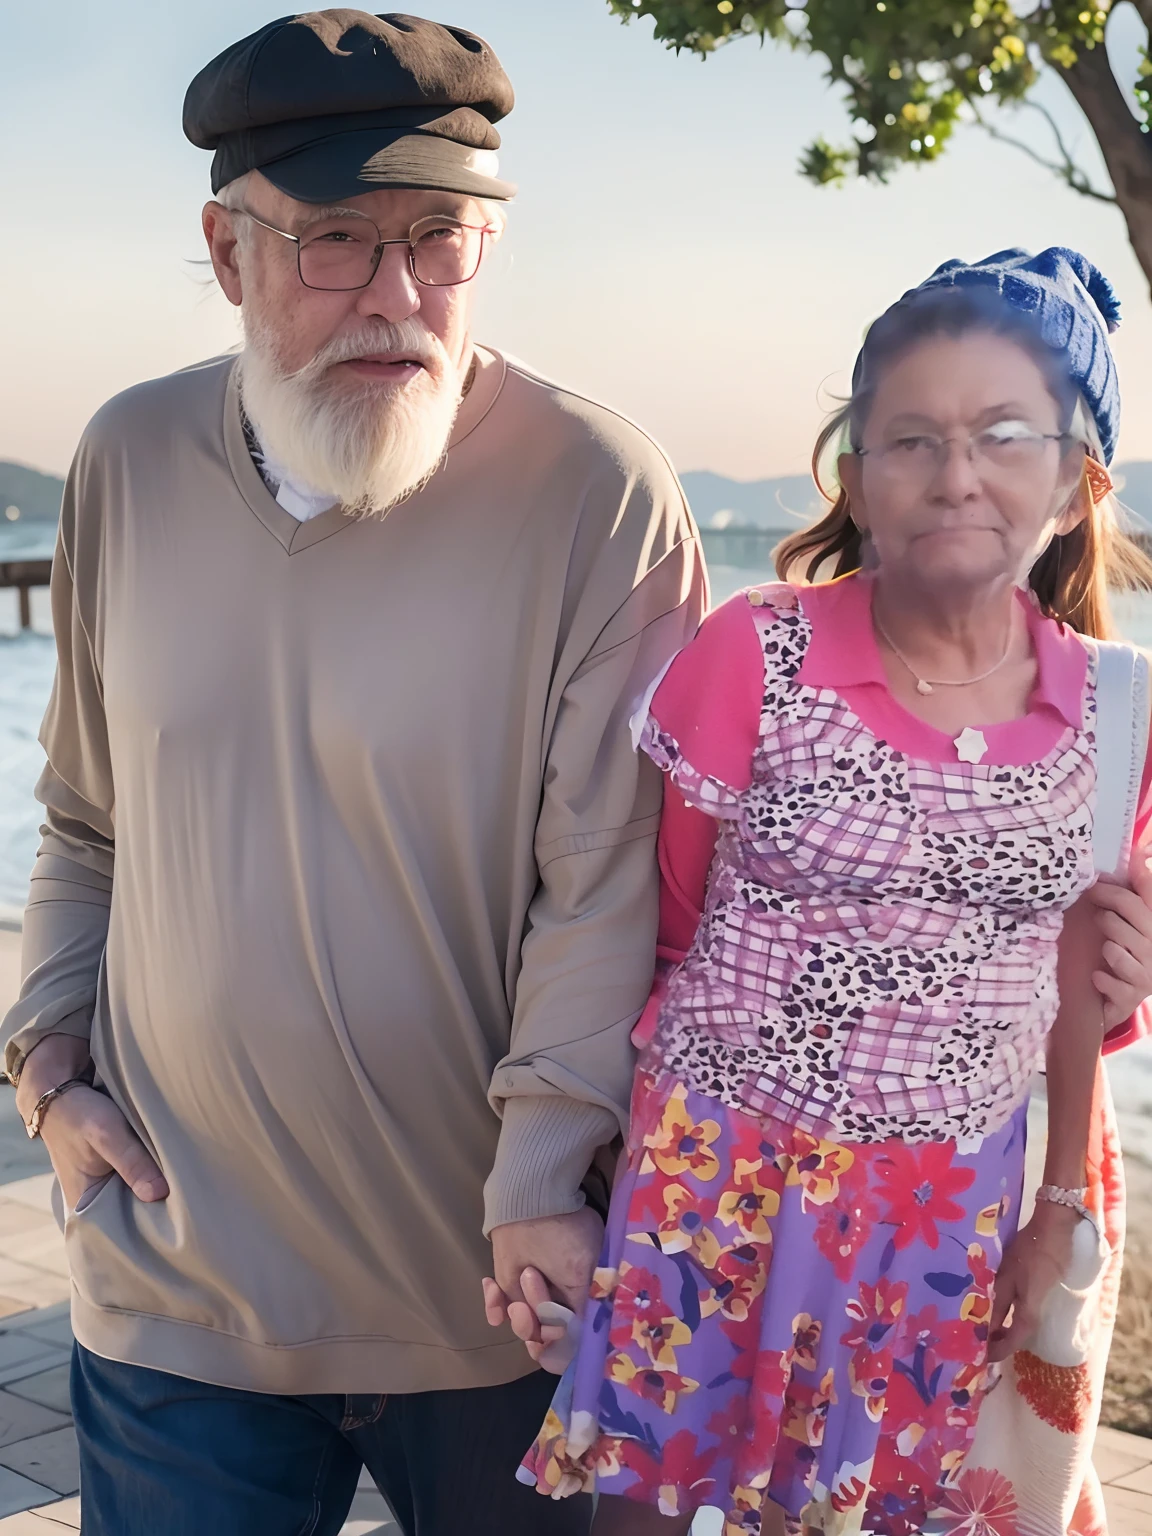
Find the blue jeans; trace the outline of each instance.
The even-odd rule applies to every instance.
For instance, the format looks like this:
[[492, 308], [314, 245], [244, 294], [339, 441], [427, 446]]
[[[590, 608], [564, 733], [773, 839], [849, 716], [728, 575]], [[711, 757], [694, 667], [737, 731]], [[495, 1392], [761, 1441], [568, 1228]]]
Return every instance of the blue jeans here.
[[348, 1514], [362, 1465], [368, 1469], [408, 1536], [588, 1536], [592, 1501], [585, 1495], [554, 1503], [515, 1481], [515, 1469], [547, 1413], [556, 1379], [541, 1372], [499, 1387], [398, 1395], [280, 1397], [212, 1386], [154, 1370], [107, 1361], [76, 1345], [70, 1382], [80, 1453], [83, 1536], [337, 1536]]

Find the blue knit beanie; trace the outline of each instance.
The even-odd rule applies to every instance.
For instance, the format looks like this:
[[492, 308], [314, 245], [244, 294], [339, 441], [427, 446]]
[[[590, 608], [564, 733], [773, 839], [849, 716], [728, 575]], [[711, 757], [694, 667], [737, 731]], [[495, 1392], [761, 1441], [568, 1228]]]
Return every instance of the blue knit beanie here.
[[1004, 250], [971, 265], [954, 259], [941, 265], [924, 283], [904, 296], [905, 301], [938, 288], [986, 288], [998, 293], [1007, 304], [1034, 320], [1043, 342], [1064, 354], [1070, 379], [1080, 391], [1095, 421], [1106, 463], [1111, 463], [1118, 437], [1120, 410], [1119, 382], [1108, 336], [1119, 325], [1120, 305], [1111, 285], [1099, 270], [1080, 253], [1064, 247], [1051, 247], [1034, 256], [1021, 249]]

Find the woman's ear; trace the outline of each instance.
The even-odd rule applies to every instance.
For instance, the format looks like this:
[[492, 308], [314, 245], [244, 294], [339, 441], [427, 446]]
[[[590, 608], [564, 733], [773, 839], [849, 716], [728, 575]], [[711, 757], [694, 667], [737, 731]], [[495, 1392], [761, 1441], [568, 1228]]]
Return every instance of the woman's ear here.
[[1062, 513], [1055, 519], [1054, 530], [1055, 537], [1068, 534], [1090, 516], [1094, 505], [1091, 486], [1086, 471], [1082, 471], [1079, 481], [1072, 491]]
[[847, 496], [849, 504], [850, 516], [861, 534], [866, 534], [868, 530], [867, 510], [863, 495], [862, 459], [857, 453], [845, 452], [840, 455], [837, 462], [837, 473], [840, 485]]

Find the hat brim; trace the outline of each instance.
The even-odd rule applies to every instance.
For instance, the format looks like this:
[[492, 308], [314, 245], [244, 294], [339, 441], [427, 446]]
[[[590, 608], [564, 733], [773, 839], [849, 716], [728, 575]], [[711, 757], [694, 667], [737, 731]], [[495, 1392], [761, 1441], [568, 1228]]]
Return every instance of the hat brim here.
[[492, 174], [498, 161], [494, 151], [480, 150], [434, 134], [398, 130], [362, 129], [329, 135], [255, 168], [279, 189], [300, 202], [324, 204], [387, 189], [446, 191], [480, 198], [506, 201], [516, 196], [516, 186]]

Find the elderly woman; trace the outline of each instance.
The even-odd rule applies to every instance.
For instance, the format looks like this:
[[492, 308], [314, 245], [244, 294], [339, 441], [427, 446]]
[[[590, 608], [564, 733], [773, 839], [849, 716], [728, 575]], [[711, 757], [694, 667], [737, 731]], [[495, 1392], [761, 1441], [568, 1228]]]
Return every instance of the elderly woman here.
[[[836, 581], [753, 588], [717, 610], [659, 683], [642, 722], [641, 746], [669, 776], [661, 844], [663, 953], [669, 962], [645, 1018], [627, 1165], [618, 1182], [578, 1353], [520, 1476], [553, 1496], [595, 1485], [601, 1494], [596, 1533], [685, 1533], [700, 1505], [724, 1508], [727, 1536], [767, 1529], [769, 1511], [823, 1532], [1014, 1531], [1011, 1484], [964, 1471], [993, 1361], [1030, 1341], [1046, 1295], [1067, 1270], [1088, 1194], [1093, 1095], [1102, 1043], [1148, 991], [1146, 915], [1138, 895], [1118, 884], [1094, 884], [1097, 650], [1080, 635], [1106, 633], [1109, 580], [1140, 577], [1140, 557], [1116, 529], [1105, 466], [1114, 445], [1119, 400], [1106, 330], [1116, 308], [1106, 281], [1078, 254], [1053, 250], [943, 267], [872, 326], [856, 366], [851, 402], [824, 430], [816, 455], [840, 442], [838, 499], [823, 521], [784, 544], [780, 575], [836, 569]], [[1050, 1139], [1036, 1211], [1019, 1231], [1029, 1083], [1047, 1061]]]

